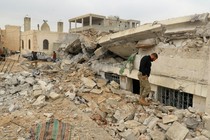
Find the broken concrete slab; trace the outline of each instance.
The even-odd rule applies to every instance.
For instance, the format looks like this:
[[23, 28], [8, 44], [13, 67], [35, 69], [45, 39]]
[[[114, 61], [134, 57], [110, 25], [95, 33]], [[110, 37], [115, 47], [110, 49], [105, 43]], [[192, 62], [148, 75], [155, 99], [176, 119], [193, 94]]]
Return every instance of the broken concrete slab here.
[[172, 125], [167, 131], [166, 133], [166, 137], [171, 140], [184, 140], [184, 139], [188, 133], [189, 131], [186, 127], [175, 121]]
[[31, 85], [33, 85], [37, 82], [33, 77], [29, 77], [24, 80]]
[[158, 123], [159, 119], [160, 118], [155, 117], [153, 118], [152, 119], [147, 126], [148, 128], [152, 130], [156, 125]]
[[164, 124], [176, 121], [177, 119], [178, 121], [178, 117], [174, 115], [165, 115], [167, 116], [163, 116], [162, 120], [163, 118], [163, 122]]
[[190, 139], [191, 140], [210, 140], [206, 137], [201, 135], [202, 136], [198, 136], [194, 138]]

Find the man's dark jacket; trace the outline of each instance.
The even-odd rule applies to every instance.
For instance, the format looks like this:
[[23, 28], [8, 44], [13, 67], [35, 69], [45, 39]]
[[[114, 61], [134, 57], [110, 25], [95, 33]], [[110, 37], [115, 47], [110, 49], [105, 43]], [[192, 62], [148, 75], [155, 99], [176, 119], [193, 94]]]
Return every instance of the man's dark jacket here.
[[151, 63], [152, 59], [151, 59], [150, 55], [146, 55], [148, 56], [144, 56], [141, 60], [140, 63], [139, 70], [142, 74], [143, 76], [147, 75], [149, 77], [150, 76], [151, 68]]

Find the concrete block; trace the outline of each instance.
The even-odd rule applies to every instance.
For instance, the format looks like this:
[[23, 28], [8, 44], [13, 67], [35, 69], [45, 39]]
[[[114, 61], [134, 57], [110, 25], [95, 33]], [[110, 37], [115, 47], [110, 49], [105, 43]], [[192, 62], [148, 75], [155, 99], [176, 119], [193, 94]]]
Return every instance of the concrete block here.
[[60, 95], [54, 92], [51, 92], [49, 96], [50, 98], [54, 100], [59, 98], [60, 96]]
[[152, 130], [156, 125], [159, 120], [159, 118], [155, 117], [149, 122], [149, 125], [148, 123], [147, 127]]
[[69, 91], [65, 93], [65, 96], [70, 98], [70, 100], [74, 100], [74, 99], [76, 95], [76, 93], [75, 92], [71, 92]]
[[177, 122], [174, 122], [172, 126], [168, 129], [166, 133], [166, 137], [170, 140], [184, 140], [184, 139], [188, 133], [189, 131], [186, 127]]
[[82, 80], [86, 87], [90, 88], [94, 88], [92, 87], [96, 86], [96, 84], [93, 80], [89, 78], [83, 77]]
[[136, 128], [134, 129], [138, 129], [138, 131], [142, 134], [146, 132], [147, 128], [147, 126], [143, 125], [141, 125]]
[[165, 134], [162, 132], [158, 130], [155, 130], [150, 132], [150, 137], [151, 135], [152, 140], [165, 140], [166, 138]]
[[178, 117], [174, 115], [165, 115], [167, 116], [163, 116], [162, 120], [163, 118], [163, 121], [164, 125], [166, 123], [174, 122], [174, 121], [178, 120]]
[[168, 125], [165, 125], [161, 123], [158, 123], [157, 125], [164, 130], [167, 131], [169, 127]]
[[136, 134], [130, 129], [127, 130], [127, 131], [119, 133], [119, 135], [123, 137], [125, 140], [137, 140], [138, 136], [138, 134]]
[[33, 91], [33, 96], [36, 98], [40, 96], [41, 94], [42, 96], [42, 90], [37, 90]]
[[26, 82], [32, 85], [33, 85], [37, 82], [36, 81], [34, 78], [30, 77], [29, 77], [25, 79]]

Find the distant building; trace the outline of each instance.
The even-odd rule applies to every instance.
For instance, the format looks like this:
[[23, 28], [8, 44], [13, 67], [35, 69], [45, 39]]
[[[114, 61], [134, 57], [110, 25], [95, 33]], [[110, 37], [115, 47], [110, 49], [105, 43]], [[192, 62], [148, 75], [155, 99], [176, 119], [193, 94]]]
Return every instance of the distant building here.
[[117, 16], [109, 17], [106, 18], [105, 16], [93, 14], [88, 14], [69, 19], [69, 32], [77, 32], [93, 28], [96, 30], [104, 31], [109, 32], [107, 31], [112, 31], [117, 32], [115, 31], [120, 31], [132, 28], [134, 28], [140, 25], [140, 21], [136, 20], [129, 20], [121, 19], [118, 17]]
[[3, 47], [7, 49], [8, 50], [15, 51], [19, 51], [20, 49], [20, 39], [21, 31], [21, 27], [19, 26], [6, 25], [5, 28], [6, 29], [0, 29], [0, 48], [2, 49]]
[[57, 50], [57, 48], [59, 45], [61, 41], [68, 33], [64, 33], [63, 30], [63, 22], [58, 22], [57, 25], [57, 32], [54, 32], [50, 31], [50, 27], [47, 22], [46, 20], [42, 20], [45, 22], [41, 25], [41, 29], [38, 24], [37, 26], [37, 30], [31, 30], [31, 18], [29, 17], [25, 17], [24, 20], [24, 32], [22, 32], [21, 37], [21, 53], [25, 53], [33, 51], [44, 52], [47, 54], [51, 54], [54, 50]]

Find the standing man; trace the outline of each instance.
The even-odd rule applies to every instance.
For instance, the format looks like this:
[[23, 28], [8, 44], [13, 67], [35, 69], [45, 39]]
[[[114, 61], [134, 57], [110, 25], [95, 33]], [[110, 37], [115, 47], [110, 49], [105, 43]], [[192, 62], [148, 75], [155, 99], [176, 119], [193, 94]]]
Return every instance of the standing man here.
[[141, 60], [140, 62], [138, 78], [139, 78], [140, 86], [140, 97], [139, 102], [141, 105], [145, 105], [146, 106], [150, 105], [145, 99], [149, 94], [151, 92], [151, 88], [150, 84], [148, 80], [149, 75], [150, 77], [151, 67], [152, 63], [151, 62], [156, 60], [157, 58], [158, 60], [158, 56], [157, 53], [153, 53], [150, 55], [144, 56]]
[[56, 62], [56, 53], [57, 52], [53, 51], [53, 57], [52, 55], [53, 61], [54, 62]]

